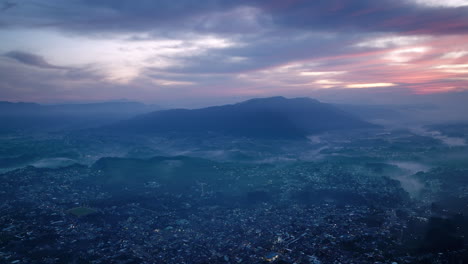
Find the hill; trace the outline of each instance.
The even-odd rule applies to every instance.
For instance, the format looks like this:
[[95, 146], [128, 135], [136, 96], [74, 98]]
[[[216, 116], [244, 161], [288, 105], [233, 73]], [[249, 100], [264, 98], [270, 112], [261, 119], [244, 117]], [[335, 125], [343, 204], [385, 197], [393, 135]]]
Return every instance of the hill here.
[[303, 138], [309, 135], [334, 130], [343, 130], [375, 127], [375, 126], [329, 104], [322, 103], [316, 100], [308, 98], [301, 98], [287, 99], [283, 97], [273, 97], [269, 98], [255, 99], [235, 104], [211, 107], [193, 110], [181, 109], [158, 111], [138, 116], [132, 119], [109, 126], [105, 128], [108, 132], [121, 133], [159, 135], [194, 135], [211, 133], [231, 136], [255, 138], [267, 138], [271, 139], [284, 138]]

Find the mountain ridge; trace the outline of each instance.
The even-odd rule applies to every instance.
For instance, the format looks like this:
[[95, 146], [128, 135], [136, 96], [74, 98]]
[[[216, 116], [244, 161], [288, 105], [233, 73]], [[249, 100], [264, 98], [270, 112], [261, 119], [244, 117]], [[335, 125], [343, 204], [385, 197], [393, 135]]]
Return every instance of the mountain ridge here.
[[376, 126], [360, 119], [329, 104], [322, 103], [314, 99], [304, 97], [288, 99], [284, 97], [278, 96], [277, 97], [257, 98], [233, 104], [194, 109], [177, 109], [157, 111], [149, 113], [105, 127], [105, 130], [119, 133], [164, 135], [171, 134], [189, 134], [212, 133], [232, 136], [256, 138], [304, 138], [308, 135], [332, 130], [363, 128], [371, 128]]
[[147, 105], [136, 102], [110, 102], [71, 104], [41, 105], [43, 104], [24, 102], [16, 102], [0, 101], [0, 133], [10, 133], [20, 131], [29, 131], [42, 132], [81, 129], [101, 126], [111, 124], [120, 120], [124, 120], [135, 116], [141, 114], [150, 112], [160, 108], [154, 105]]

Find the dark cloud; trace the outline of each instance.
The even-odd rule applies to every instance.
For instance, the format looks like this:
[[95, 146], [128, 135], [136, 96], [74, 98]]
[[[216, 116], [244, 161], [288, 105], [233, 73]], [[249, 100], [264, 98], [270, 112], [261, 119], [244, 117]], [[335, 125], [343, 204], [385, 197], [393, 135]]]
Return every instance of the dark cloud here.
[[17, 4], [12, 2], [7, 1], [3, 3], [2, 3], [0, 8], [0, 12], [3, 11], [5, 11], [14, 7], [18, 5]]
[[[118, 32], [140, 32], [157, 31], [162, 29], [169, 30], [179, 30], [186, 31], [187, 27], [197, 26], [194, 24], [186, 24], [189, 20], [217, 12], [221, 12], [225, 10], [229, 10], [239, 5], [242, 1], [226, 0], [206, 0], [202, 1], [188, 0], [180, 0], [176, 1], [166, 0], [151, 1], [149, 0], [131, 1], [123, 0], [72, 0], [65, 2], [57, 0], [42, 1], [28, 2], [30, 9], [23, 11], [29, 16], [30, 20], [21, 20], [20, 23], [27, 26], [47, 26], [84, 33], [89, 32], [111, 33]], [[170, 32], [157, 32], [163, 34], [170, 34]]]
[[362, 0], [352, 1], [342, 0], [310, 1], [294, 0], [292, 1], [275, 1], [278, 3], [289, 2], [289, 4], [280, 5], [278, 4], [266, 4], [262, 7], [272, 14], [276, 23], [283, 26], [317, 30], [328, 30], [341, 32], [348, 31], [383, 32], [412, 32], [437, 34], [466, 33], [468, 29], [468, 7], [450, 8], [436, 8], [417, 5], [408, 1], [396, 0]]
[[148, 19], [164, 21], [165, 20], [177, 20], [181, 18], [188, 17], [203, 13], [227, 9], [237, 5], [239, 1], [231, 0], [224, 1], [216, 0], [206, 0], [202, 1], [196, 0], [181, 0], [177, 1], [169, 0], [160, 0], [156, 1], [146, 0], [135, 1], [121, 0], [81, 0], [80, 2], [85, 5], [90, 7], [101, 8], [108, 10], [113, 10], [115, 14], [118, 14], [123, 17]]
[[[118, 85], [105, 82], [103, 76], [96, 70], [89, 67], [86, 69], [74, 68], [64, 71], [44, 71], [42, 67], [29, 67], [30, 64], [20, 63], [12, 63], [7, 59], [0, 57], [0, 93], [3, 100], [19, 101], [50, 102], [76, 101], [85, 100], [92, 100], [93, 97], [107, 99], [111, 99], [114, 93], [122, 95], [124, 90], [128, 90], [129, 86], [124, 88]], [[113, 93], [107, 92], [112, 89]], [[70, 86], [74, 88], [66, 88]]]
[[33, 54], [25, 52], [19, 51], [11, 51], [3, 55], [6, 57], [11, 58], [21, 63], [32, 66], [41, 68], [52, 69], [69, 69], [71, 68], [53, 65], [47, 62], [43, 57]]
[[[203, 1], [191, 0], [160, 0], [156, 1], [144, 0], [137, 1], [117, 0], [73, 0], [65, 2], [56, 0], [24, 1], [25, 10], [18, 13], [30, 19], [19, 19], [11, 16], [10, 26], [16, 23], [29, 26], [49, 26], [82, 32], [150, 32], [154, 31], [158, 34], [173, 34], [177, 31], [205, 31], [216, 33], [242, 34], [249, 31], [249, 27], [256, 23], [273, 28], [277, 27], [296, 28], [319, 31], [349, 32], [395, 32], [429, 34], [441, 34], [464, 33], [468, 32], [468, 7], [448, 8], [440, 8], [417, 5], [407, 0], [317, 0], [313, 1], [297, 0], [207, 0]], [[254, 14], [250, 12], [231, 12], [240, 8], [253, 8], [260, 11]], [[270, 17], [275, 24], [269, 24], [265, 17]], [[246, 20], [253, 23], [245, 24]]]

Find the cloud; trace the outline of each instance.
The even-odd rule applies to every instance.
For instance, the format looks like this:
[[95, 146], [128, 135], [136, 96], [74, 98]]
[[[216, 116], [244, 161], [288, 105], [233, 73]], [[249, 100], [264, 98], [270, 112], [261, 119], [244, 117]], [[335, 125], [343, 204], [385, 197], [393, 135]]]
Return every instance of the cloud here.
[[53, 65], [47, 62], [43, 57], [33, 54], [25, 52], [19, 51], [11, 51], [5, 54], [4, 55], [4, 56], [15, 60], [21, 63], [31, 66], [48, 69], [70, 69], [70, 68], [59, 66]]
[[413, 2], [424, 6], [435, 7], [459, 7], [468, 6], [468, 1], [464, 0], [446, 0], [442, 1], [436, 0], [412, 0]]
[[345, 86], [348, 88], [373, 88], [384, 87], [388, 87], [397, 86], [397, 84], [391, 83], [361, 83], [357, 84], [349, 84]]
[[4, 2], [0, 8], [0, 12], [7, 11], [9, 9], [13, 8], [19, 4], [15, 3], [12, 2], [7, 1], [5, 1], [7, 2]]
[[[396, 33], [443, 34], [466, 33], [468, 29], [468, 7], [448, 8], [441, 8], [431, 7], [415, 4], [414, 2], [398, 0], [359, 0], [355, 1], [337, 0], [329, 1], [288, 1], [291, 4], [272, 6], [268, 9], [267, 4], [265, 7], [273, 16], [276, 23], [283, 26], [315, 30], [331, 30], [341, 32], [351, 31], [360, 32], [392, 32]], [[273, 1], [280, 3], [281, 1]]]
[[426, 41], [431, 37], [427, 36], [403, 36], [395, 35], [393, 36], [386, 36], [382, 37], [370, 38], [364, 41], [355, 44], [356, 47], [365, 48], [388, 48], [404, 46], [413, 45]]
[[300, 75], [303, 76], [319, 76], [336, 75], [340, 75], [346, 73], [345, 71], [327, 71], [323, 72], [319, 71], [320, 72], [314, 72], [306, 71], [304, 72], [300, 72]]
[[[318, 1], [290, 0], [177, 0], [141, 0], [137, 1], [117, 0], [23, 0], [20, 5], [0, 14], [0, 54], [24, 74], [34, 71], [44, 92], [41, 98], [58, 96], [86, 97], [83, 91], [90, 91], [89, 97], [113, 96], [147, 100], [157, 98], [179, 100], [188, 96], [194, 101], [196, 97], [225, 96], [302, 95], [325, 88], [329, 90], [350, 89], [359, 86], [377, 90], [407, 89], [411, 92], [426, 93], [466, 89], [467, 68], [453, 65], [466, 65], [468, 57], [468, 8], [455, 0], [449, 5], [430, 4], [430, 0], [340, 0]], [[21, 78], [16, 79], [19, 91], [27, 86]], [[11, 77], [7, 87], [14, 89], [15, 85]], [[56, 70], [46, 73], [38, 74], [41, 69]], [[45, 87], [62, 87], [60, 92]], [[0, 78], [0, 85], [7, 86], [6, 81]], [[36, 87], [34, 81], [30, 80], [27, 84]], [[393, 83], [398, 86], [381, 87]], [[96, 89], [91, 91], [83, 85]]]
[[90, 32], [154, 32], [159, 35], [171, 35], [183, 32], [208, 32], [220, 34], [252, 34], [278, 27], [324, 31], [346, 32], [350, 30], [357, 32], [412, 32], [438, 34], [467, 33], [468, 25], [468, 6], [462, 5], [463, 0], [451, 0], [451, 5], [434, 5], [432, 0], [357, 0], [353, 1], [341, 0], [320, 1], [278, 0], [267, 1], [259, 0], [207, 0], [203, 1], [191, 0], [160, 0], [156, 1], [144, 0], [138, 1], [116, 0], [72, 0], [68, 1], [52, 0], [24, 0], [21, 6], [8, 16], [8, 23], [13, 26], [18, 25], [30, 27], [51, 27], [86, 34]]
[[201, 1], [189, 0], [181, 0], [177, 1], [165, 0], [152, 1], [148, 0], [133, 1], [121, 0], [71, 0], [67, 1], [55, 0], [24, 0], [21, 6], [6, 17], [10, 26], [39, 27], [50, 27], [85, 34], [92, 32], [106, 33], [127, 32], [140, 32], [155, 31], [164, 28], [167, 34], [176, 29], [180, 30], [186, 27], [196, 27], [209, 22], [204, 17], [214, 13], [227, 11], [242, 5], [234, 1], [212, 0]]

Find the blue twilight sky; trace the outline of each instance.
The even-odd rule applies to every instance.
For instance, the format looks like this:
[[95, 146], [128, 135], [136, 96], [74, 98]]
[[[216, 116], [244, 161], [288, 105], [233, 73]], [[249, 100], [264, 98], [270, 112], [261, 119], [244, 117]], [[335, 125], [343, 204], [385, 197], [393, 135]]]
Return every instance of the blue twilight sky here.
[[351, 98], [380, 101], [384, 98], [412, 98], [434, 93], [452, 93], [468, 90], [468, 0], [202, 0], [0, 0], [0, 100], [19, 101], [32, 101], [46, 103], [114, 100], [123, 98], [151, 103], [163, 103], [171, 105], [205, 105], [250, 98], [276, 95], [293, 96], [311, 96], [345, 101]]

